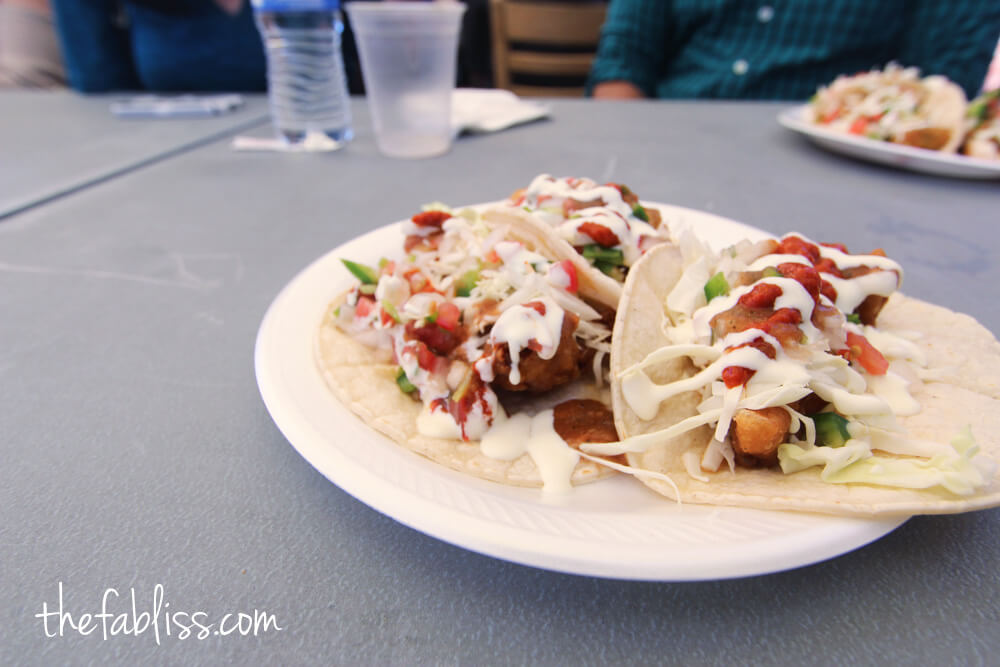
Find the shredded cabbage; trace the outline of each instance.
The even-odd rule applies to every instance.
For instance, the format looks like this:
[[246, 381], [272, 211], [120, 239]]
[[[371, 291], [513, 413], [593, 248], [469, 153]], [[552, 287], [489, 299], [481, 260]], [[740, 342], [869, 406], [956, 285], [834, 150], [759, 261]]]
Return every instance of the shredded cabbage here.
[[786, 474], [821, 465], [820, 479], [830, 483], [863, 483], [911, 489], [929, 489], [940, 487], [958, 495], [969, 495], [982, 486], [993, 476], [996, 464], [983, 457], [976, 456], [979, 450], [970, 430], [967, 426], [951, 440], [951, 451], [924, 459], [908, 458], [892, 458], [873, 453], [868, 442], [852, 438], [842, 447], [821, 447], [805, 443], [785, 443], [778, 448], [778, 457], [782, 471]]

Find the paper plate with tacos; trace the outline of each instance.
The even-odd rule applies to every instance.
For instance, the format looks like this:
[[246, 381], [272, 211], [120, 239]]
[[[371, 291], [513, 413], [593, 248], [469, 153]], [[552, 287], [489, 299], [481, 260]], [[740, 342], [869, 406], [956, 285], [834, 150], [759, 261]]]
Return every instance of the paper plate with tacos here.
[[[995, 151], [991, 151], [989, 123], [982, 123], [989, 108], [988, 99], [977, 100], [969, 105], [963, 89], [941, 75], [921, 76], [919, 69], [891, 63], [884, 68], [839, 77], [828, 85], [821, 86], [809, 103], [780, 113], [778, 120], [783, 126], [803, 135], [824, 148], [864, 160], [912, 170], [953, 177], [990, 179], [1000, 177], [1000, 162]], [[972, 137], [973, 127], [981, 127], [979, 140]]]
[[[656, 309], [639, 308], [643, 285], [661, 292], [683, 280], [688, 240], [678, 247], [680, 229], [694, 229], [715, 251], [743, 239], [764, 240], [763, 232], [707, 213], [641, 201], [625, 186], [543, 176], [502, 202], [461, 208], [429, 204], [406, 220], [377, 230], [330, 252], [298, 275], [275, 300], [261, 324], [255, 356], [258, 384], [269, 413], [293, 446], [325, 476], [372, 507], [426, 533], [476, 551], [530, 565], [574, 573], [623, 578], [685, 580], [744, 576], [799, 566], [849, 551], [889, 532], [908, 518], [905, 510], [877, 519], [702, 504], [701, 498], [665, 499], [641, 482], [680, 485], [676, 470], [636, 459], [637, 452], [610, 443], [641, 434], [615, 414], [622, 383], [613, 370], [660, 338]], [[699, 404], [683, 396], [669, 410], [680, 418]], [[654, 281], [643, 267], [660, 266]]]

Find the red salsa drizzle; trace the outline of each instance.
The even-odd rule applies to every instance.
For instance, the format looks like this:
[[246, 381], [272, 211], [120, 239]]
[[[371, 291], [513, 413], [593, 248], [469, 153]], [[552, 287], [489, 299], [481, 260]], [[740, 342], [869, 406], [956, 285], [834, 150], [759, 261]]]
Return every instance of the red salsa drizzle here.
[[448, 412], [460, 427], [462, 439], [468, 441], [469, 439], [466, 429], [467, 418], [474, 410], [477, 404], [481, 406], [482, 414], [488, 422], [492, 416], [493, 411], [486, 397], [487, 386], [475, 371], [470, 368], [459, 387], [454, 391], [450, 397], [434, 399], [429, 406], [430, 411], [441, 410]]
[[[797, 236], [788, 236], [776, 244], [773, 253], [804, 256], [813, 266], [792, 262], [779, 264], [776, 268], [783, 277], [797, 280], [810, 295], [814, 303], [812, 321], [820, 327], [835, 314], [835, 309], [820, 303], [820, 294], [835, 302], [837, 296], [836, 289], [820, 275], [826, 274], [841, 278], [851, 278], [881, 269], [866, 267], [856, 267], [844, 272], [829, 258], [822, 257], [820, 247]], [[759, 283], [739, 298], [736, 306], [727, 312], [718, 314], [712, 323], [719, 323], [727, 334], [757, 328], [777, 338], [782, 345], [800, 338], [801, 313], [793, 308], [782, 308], [771, 312], [777, 299], [782, 293], [781, 287], [770, 283]], [[889, 363], [862, 335], [848, 333], [848, 349], [835, 351], [850, 361], [857, 361], [871, 374], [881, 375], [886, 372]], [[723, 369], [722, 378], [727, 388], [743, 385], [753, 377], [755, 370], [734, 366]], [[775, 348], [759, 338], [753, 342], [728, 349], [751, 346], [761, 350], [771, 359], [775, 358]], [[824, 244], [823, 246], [833, 248], [847, 254], [847, 248], [842, 244]], [[885, 256], [883, 249], [877, 249], [870, 254]], [[862, 320], [875, 318], [863, 316]]]
[[[723, 382], [728, 389], [745, 384], [752, 378], [756, 371], [738, 366], [725, 367], [721, 375]], [[776, 358], [776, 350], [771, 344], [761, 338], [757, 338], [750, 342], [730, 348], [727, 351], [738, 349], [744, 347], [751, 347], [756, 349], [772, 360]]]

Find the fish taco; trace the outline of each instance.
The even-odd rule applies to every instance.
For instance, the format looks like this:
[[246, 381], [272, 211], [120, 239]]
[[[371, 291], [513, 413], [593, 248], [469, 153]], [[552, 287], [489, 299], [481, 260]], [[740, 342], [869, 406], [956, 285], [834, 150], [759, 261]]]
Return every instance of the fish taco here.
[[903, 269], [880, 251], [853, 256], [843, 246], [818, 244], [794, 233], [780, 239], [741, 243], [721, 253], [713, 253], [692, 237], [651, 251], [631, 268], [616, 322], [612, 350], [612, 391], [620, 443], [583, 446], [588, 452], [607, 455], [625, 453], [640, 479], [655, 490], [681, 502], [865, 516], [884, 516], [967, 511], [1000, 505], [1000, 483], [996, 461], [1000, 454], [1000, 343], [972, 318], [898, 293]]
[[478, 209], [453, 210], [437, 205], [403, 223], [404, 242], [399, 255], [371, 267], [345, 258], [344, 263], [357, 282], [331, 304], [320, 327], [316, 348], [317, 361], [330, 388], [352, 410], [374, 428], [413, 451], [457, 470], [497, 482], [560, 490], [609, 475], [614, 464], [577, 451], [582, 441], [611, 441], [617, 439], [606, 378], [611, 332], [619, 296], [601, 287], [593, 269], [576, 252], [552, 242], [551, 233], [520, 220], [488, 221]]
[[966, 114], [967, 134], [962, 149], [965, 155], [978, 158], [996, 160], [1000, 159], [1000, 88], [984, 93], [970, 103]]
[[518, 189], [499, 207], [492, 208], [484, 213], [484, 218], [495, 224], [507, 224], [534, 231], [537, 236], [545, 238], [550, 251], [561, 257], [571, 257], [592, 276], [594, 286], [606, 301], [617, 302], [630, 267], [648, 250], [671, 239], [669, 233], [662, 221], [660, 211], [653, 206], [643, 205], [636, 194], [626, 185], [615, 183], [600, 184], [588, 178], [574, 177], [557, 178], [547, 174], [540, 174], [525, 188]]
[[918, 68], [904, 68], [891, 63], [885, 69], [840, 76], [829, 85], [821, 87], [810, 102], [809, 111], [812, 122], [835, 132], [954, 154], [961, 144], [965, 133], [964, 120], [967, 99], [963, 90], [945, 77], [938, 75], [921, 77]]

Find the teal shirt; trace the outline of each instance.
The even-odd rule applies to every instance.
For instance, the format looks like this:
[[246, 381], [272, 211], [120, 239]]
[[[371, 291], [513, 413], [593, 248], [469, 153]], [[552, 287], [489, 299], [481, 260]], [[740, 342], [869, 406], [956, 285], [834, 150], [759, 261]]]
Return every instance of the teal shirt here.
[[838, 75], [879, 68], [891, 61], [920, 68], [924, 74], [943, 74], [963, 87], [970, 98], [980, 90], [1000, 33], [1000, 0], [760, 0], [754, 3], [740, 0], [612, 0], [587, 88], [601, 81], [624, 80], [634, 83], [652, 98], [735, 98], [805, 100]]

